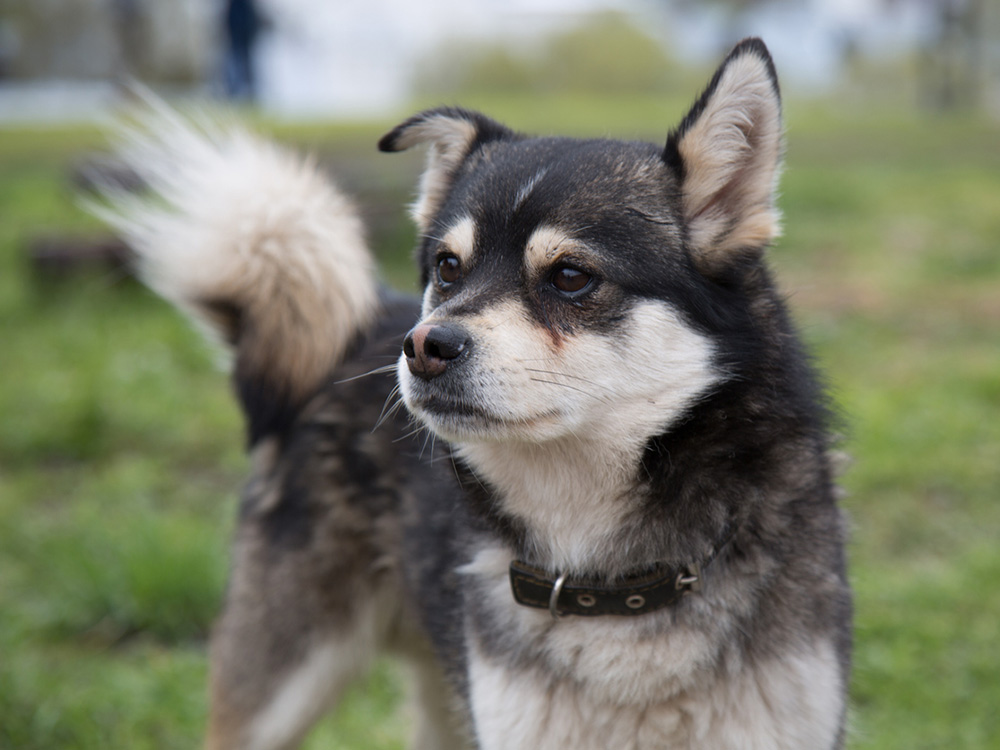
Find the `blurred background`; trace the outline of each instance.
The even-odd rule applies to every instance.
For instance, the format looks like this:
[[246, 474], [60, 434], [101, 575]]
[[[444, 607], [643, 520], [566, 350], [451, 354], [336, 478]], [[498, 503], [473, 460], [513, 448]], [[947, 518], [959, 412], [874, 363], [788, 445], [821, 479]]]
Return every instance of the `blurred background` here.
[[[128, 106], [127, 84], [139, 80], [176, 105], [236, 110], [257, 129], [317, 158], [357, 200], [388, 284], [415, 291], [410, 255], [414, 237], [403, 208], [413, 195], [422, 154], [378, 155], [377, 137], [420, 107], [444, 103], [476, 107], [522, 131], [664, 140], [736, 39], [762, 35], [774, 55], [784, 92], [788, 156], [782, 184], [784, 232], [770, 256], [842, 415], [843, 449], [853, 458], [842, 479], [854, 531], [850, 551], [857, 609], [850, 748], [1000, 748], [1000, 26], [1000, 4], [992, 0], [372, 0], [219, 0], [0, 0], [0, 748], [187, 748], [197, 745], [205, 719], [205, 641], [224, 589], [229, 535], [245, 467], [240, 419], [216, 356], [173, 311], [131, 279], [127, 248], [83, 209], [96, 175], [114, 167], [105, 157], [108, 124]], [[395, 667], [383, 663], [309, 739], [308, 748], [402, 748], [409, 724]]]
[[370, 117], [398, 111], [419, 95], [454, 95], [475, 92], [661, 92], [682, 84], [671, 69], [708, 66], [736, 40], [750, 33], [763, 36], [783, 67], [783, 82], [795, 92], [816, 97], [846, 86], [895, 101], [934, 108], [979, 107], [1000, 113], [1000, 9], [986, 0], [479, 0], [332, 2], [304, 0], [3, 0], [0, 4], [0, 113], [5, 121], [94, 117], [114, 101], [113, 83], [131, 76], [181, 92], [226, 95], [258, 102], [262, 110], [277, 117]]

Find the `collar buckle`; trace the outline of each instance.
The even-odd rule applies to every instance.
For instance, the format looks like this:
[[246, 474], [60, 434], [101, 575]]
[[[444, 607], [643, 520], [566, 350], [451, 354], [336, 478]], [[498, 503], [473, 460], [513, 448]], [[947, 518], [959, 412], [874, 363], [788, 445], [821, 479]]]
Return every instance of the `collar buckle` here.
[[549, 599], [548, 609], [553, 619], [556, 620], [561, 619], [562, 615], [558, 609], [558, 600], [566, 580], [567, 576], [564, 572], [556, 580], [553, 586]]
[[675, 580], [675, 588], [679, 591], [694, 593], [700, 592], [702, 588], [701, 567], [699, 564], [695, 563], [688, 566], [686, 569], [679, 572]]

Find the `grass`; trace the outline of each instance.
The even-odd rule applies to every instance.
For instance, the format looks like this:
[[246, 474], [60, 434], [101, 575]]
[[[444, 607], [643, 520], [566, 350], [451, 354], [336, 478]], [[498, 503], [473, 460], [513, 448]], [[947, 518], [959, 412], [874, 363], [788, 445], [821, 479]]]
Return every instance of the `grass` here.
[[855, 530], [851, 552], [857, 611], [853, 697], [854, 748], [984, 748], [1000, 746], [1000, 652], [996, 647], [996, 624], [1000, 609], [1000, 506], [1000, 349], [996, 333], [1000, 317], [1000, 203], [1000, 153], [989, 145], [998, 135], [996, 126], [965, 120], [896, 121], [891, 129], [863, 119], [829, 131], [806, 123], [796, 135], [794, 122], [784, 185], [787, 234], [775, 251], [806, 331], [831, 378], [834, 393], [850, 424], [847, 446], [856, 463], [844, 479]]
[[[236, 497], [245, 470], [240, 419], [214, 356], [172, 310], [119, 272], [98, 270], [62, 279], [41, 277], [27, 263], [26, 248], [34, 238], [52, 235], [98, 236], [104, 230], [80, 211], [66, 176], [75, 159], [103, 142], [94, 128], [0, 131], [0, 662], [0, 748], [177, 748], [196, 745], [205, 721], [205, 640], [224, 585]], [[1000, 155], [997, 125], [974, 118], [921, 118], [898, 111], [845, 110], [790, 102], [788, 162], [782, 185], [786, 232], [771, 256], [846, 419], [845, 445], [855, 462], [843, 480], [854, 527], [851, 555], [857, 610], [851, 746], [852, 750], [966, 750], [1000, 747], [1000, 654], [996, 634], [1000, 611], [1000, 351]], [[407, 257], [412, 235], [400, 209], [412, 191], [420, 155], [377, 156], [371, 144], [390, 122], [370, 125], [281, 127], [279, 136], [327, 156], [364, 207], [388, 280], [412, 289]], [[513, 99], [473, 103], [524, 130], [660, 138], [682, 112], [680, 102], [558, 100], [545, 109]], [[309, 748], [399, 748], [407, 733], [396, 672], [382, 665], [309, 740]]]

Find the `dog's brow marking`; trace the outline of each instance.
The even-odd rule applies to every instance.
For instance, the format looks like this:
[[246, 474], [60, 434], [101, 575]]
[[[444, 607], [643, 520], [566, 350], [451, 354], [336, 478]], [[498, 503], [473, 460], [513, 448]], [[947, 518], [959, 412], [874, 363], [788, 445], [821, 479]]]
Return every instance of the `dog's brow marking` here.
[[544, 268], [557, 257], [560, 248], [571, 239], [565, 232], [555, 227], [543, 225], [534, 231], [526, 243], [524, 257], [526, 269], [531, 273], [537, 272]]
[[470, 260], [474, 251], [476, 232], [476, 226], [472, 217], [465, 215], [452, 224], [443, 235], [442, 239], [447, 248], [464, 263]]

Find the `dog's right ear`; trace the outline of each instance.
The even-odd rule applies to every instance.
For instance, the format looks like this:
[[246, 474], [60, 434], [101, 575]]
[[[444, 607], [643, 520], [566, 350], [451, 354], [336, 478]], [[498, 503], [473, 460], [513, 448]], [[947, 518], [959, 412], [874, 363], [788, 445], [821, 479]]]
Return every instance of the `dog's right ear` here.
[[421, 179], [418, 197], [411, 209], [411, 214], [421, 232], [427, 231], [434, 217], [439, 211], [460, 167], [470, 154], [485, 143], [515, 137], [513, 131], [478, 112], [452, 107], [442, 107], [424, 111], [403, 122], [380, 139], [378, 146], [382, 152], [398, 152], [423, 143], [431, 144], [425, 170]]

